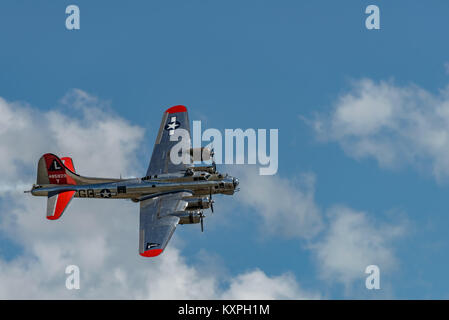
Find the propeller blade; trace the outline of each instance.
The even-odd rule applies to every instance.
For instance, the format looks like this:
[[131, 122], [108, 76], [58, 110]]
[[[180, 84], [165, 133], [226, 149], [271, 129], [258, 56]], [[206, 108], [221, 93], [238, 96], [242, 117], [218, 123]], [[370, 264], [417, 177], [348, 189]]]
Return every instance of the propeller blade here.
[[210, 188], [210, 192], [209, 197], [210, 207], [213, 214], [214, 212], [213, 204], [214, 202], [212, 198], [212, 188]]
[[216, 173], [216, 165], [214, 155], [215, 155], [214, 146], [212, 142], [212, 147], [210, 153], [210, 155], [212, 159], [213, 173]]
[[203, 214], [201, 212], [200, 217], [201, 231], [202, 232], [204, 232], [203, 218]]

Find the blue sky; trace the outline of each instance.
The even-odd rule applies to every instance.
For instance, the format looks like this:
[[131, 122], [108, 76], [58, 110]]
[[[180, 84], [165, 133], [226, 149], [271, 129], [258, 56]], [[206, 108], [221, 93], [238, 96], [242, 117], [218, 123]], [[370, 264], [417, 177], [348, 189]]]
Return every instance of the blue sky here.
[[[243, 1], [143, 1], [78, 1], [3, 1], [0, 5], [0, 96], [7, 101], [28, 105], [36, 112], [56, 112], [76, 118], [81, 116], [60, 101], [74, 87], [102, 101], [106, 111], [134, 126], [145, 129], [141, 144], [134, 150], [143, 174], [148, 162], [162, 112], [169, 106], [183, 104], [189, 108], [191, 120], [203, 120], [203, 128], [279, 128], [279, 172], [273, 183], [284, 183], [308, 194], [302, 185], [304, 173], [313, 177], [313, 201], [323, 222], [322, 229], [310, 239], [301, 235], [286, 237], [280, 232], [267, 233], [257, 208], [240, 199], [222, 197], [217, 199], [216, 214], [206, 221], [206, 233], [200, 234], [198, 226], [183, 226], [176, 231], [176, 240], [187, 265], [197, 267], [212, 259], [231, 277], [258, 268], [270, 277], [290, 272], [305, 291], [318, 292], [323, 298], [447, 298], [449, 281], [446, 276], [448, 247], [449, 205], [446, 197], [449, 187], [447, 173], [435, 174], [434, 168], [445, 168], [445, 155], [423, 142], [415, 144], [405, 136], [413, 130], [413, 121], [403, 115], [409, 104], [415, 106], [410, 113], [428, 113], [424, 109], [447, 99], [444, 91], [448, 84], [449, 44], [444, 37], [449, 29], [447, 1]], [[395, 267], [386, 267], [382, 275], [382, 290], [370, 292], [364, 288], [364, 269], [350, 281], [341, 281], [323, 271], [323, 262], [311, 246], [324, 242], [333, 222], [331, 210], [338, 205], [345, 206], [356, 212], [364, 212], [375, 232], [401, 225], [401, 234], [384, 245], [395, 258]], [[422, 90], [432, 98], [422, 98], [409, 92], [403, 94], [404, 108], [396, 110], [388, 121], [388, 129], [384, 131], [349, 133], [332, 125], [339, 121], [337, 110], [346, 106], [341, 97], [350, 96], [363, 102], [356, 86], [364, 78], [373, 82], [365, 88], [373, 99], [384, 93], [387, 101], [390, 92]], [[357, 143], [368, 137], [374, 145], [380, 139], [399, 149], [416, 150], [410, 157], [400, 155], [386, 165], [381, 150], [375, 155], [360, 149]], [[0, 256], [6, 261], [13, 261], [22, 255], [23, 247], [5, 231], [0, 233]], [[65, 7], [70, 4], [78, 5], [81, 12], [81, 30], [69, 31], [65, 28]], [[381, 15], [381, 30], [365, 29], [365, 8], [370, 4], [379, 5]], [[324, 124], [325, 138], [321, 136], [314, 126], [318, 121]], [[87, 166], [89, 159], [74, 159], [76, 166]], [[385, 82], [390, 90], [372, 93]], [[3, 208], [11, 195], [3, 194], [0, 198]], [[31, 178], [35, 166], [25, 167]], [[429, 120], [438, 122], [438, 112]], [[9, 210], [1, 211], [3, 222]], [[24, 161], [38, 164], [37, 158]], [[228, 168], [237, 174], [240, 168]]]

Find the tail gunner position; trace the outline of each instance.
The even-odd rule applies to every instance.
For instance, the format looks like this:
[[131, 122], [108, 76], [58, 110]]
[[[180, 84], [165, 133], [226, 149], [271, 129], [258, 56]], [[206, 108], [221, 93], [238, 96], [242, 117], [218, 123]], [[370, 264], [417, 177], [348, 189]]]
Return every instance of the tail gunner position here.
[[[214, 162], [209, 166], [200, 167], [182, 163], [174, 164], [170, 158], [170, 150], [179, 141], [170, 141], [170, 137], [178, 129], [184, 129], [190, 134], [190, 126], [186, 107], [179, 105], [170, 108], [164, 112], [147, 173], [143, 178], [124, 179], [84, 177], [76, 174], [72, 159], [68, 157], [59, 158], [55, 155], [48, 153], [43, 155], [38, 162], [37, 182], [30, 191], [32, 195], [48, 197], [47, 204], [47, 219], [56, 220], [60, 218], [73, 197], [83, 198], [128, 199], [140, 203], [139, 254], [145, 257], [154, 257], [162, 253], [176, 228], [177, 224], [187, 224], [200, 223], [203, 232], [203, 210], [210, 208], [213, 213], [213, 205], [212, 194], [234, 194], [239, 183], [238, 179], [216, 171], [216, 167]], [[193, 160], [193, 154], [200, 153], [204, 156], [202, 160], [213, 158], [213, 150], [202, 148], [196, 151], [190, 147], [189, 152]]]

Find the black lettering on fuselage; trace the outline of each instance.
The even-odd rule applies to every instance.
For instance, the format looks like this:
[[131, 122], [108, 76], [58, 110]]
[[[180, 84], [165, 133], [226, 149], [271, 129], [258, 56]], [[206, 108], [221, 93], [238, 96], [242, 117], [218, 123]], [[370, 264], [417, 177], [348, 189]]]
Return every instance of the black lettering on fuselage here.
[[94, 189], [82, 189], [78, 191], [78, 195], [80, 198], [84, 198], [88, 197], [89, 198], [93, 198], [95, 197], [95, 193]]

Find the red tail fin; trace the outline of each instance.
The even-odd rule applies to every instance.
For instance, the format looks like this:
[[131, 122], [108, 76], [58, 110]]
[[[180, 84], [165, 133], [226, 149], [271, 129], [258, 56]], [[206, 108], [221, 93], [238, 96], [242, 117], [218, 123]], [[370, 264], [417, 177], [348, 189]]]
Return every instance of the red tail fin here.
[[64, 162], [55, 155], [50, 153], [43, 155], [44, 162], [48, 177], [49, 184], [70, 184], [75, 185], [76, 183], [74, 179], [67, 175], [67, 170], [74, 172], [74, 168], [73, 163], [71, 158], [66, 157]]

